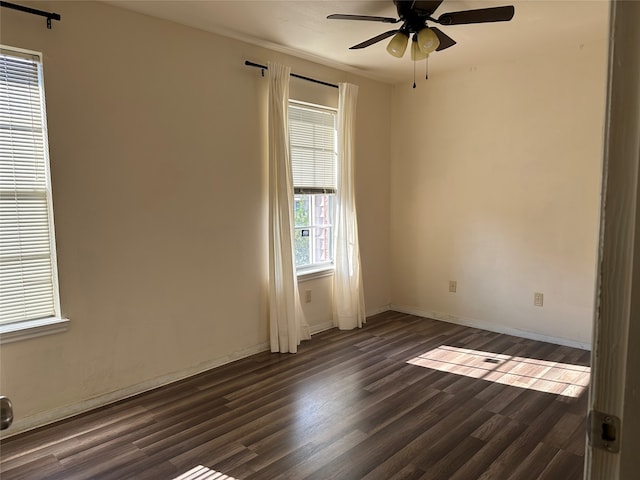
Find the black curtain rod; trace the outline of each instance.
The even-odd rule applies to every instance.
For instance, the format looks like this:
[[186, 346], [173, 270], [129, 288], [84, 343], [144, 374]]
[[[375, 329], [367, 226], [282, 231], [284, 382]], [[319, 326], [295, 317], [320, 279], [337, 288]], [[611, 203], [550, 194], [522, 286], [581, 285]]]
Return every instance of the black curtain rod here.
[[47, 19], [47, 28], [51, 30], [51, 20], [61, 21], [61, 17], [59, 14], [40, 10], [4, 1], [0, 1], [0, 7], [4, 7], [31, 14], [46, 17]]
[[[338, 85], [311, 78], [293, 73], [290, 73], [290, 76], [301, 79], [311, 82], [323, 85], [334, 88], [339, 88]], [[249, 61], [245, 61], [245, 65], [248, 66], [260, 68], [263, 70], [268, 70], [267, 66], [259, 64]]]

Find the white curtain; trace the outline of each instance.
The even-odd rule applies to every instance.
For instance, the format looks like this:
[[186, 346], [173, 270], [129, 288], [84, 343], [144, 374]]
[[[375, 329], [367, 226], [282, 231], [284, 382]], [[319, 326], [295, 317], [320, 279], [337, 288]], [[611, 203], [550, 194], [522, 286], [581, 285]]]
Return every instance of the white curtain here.
[[269, 266], [269, 305], [270, 343], [272, 352], [295, 353], [301, 340], [310, 338], [309, 328], [305, 321], [300, 302], [293, 256], [293, 247], [294, 241], [292, 217], [293, 203], [293, 187], [289, 143], [288, 111], [290, 67], [270, 62], [268, 66], [269, 78]]
[[362, 283], [355, 198], [354, 177], [355, 125], [356, 106], [358, 87], [351, 84], [339, 83], [338, 135], [338, 169], [337, 180], [335, 238], [334, 311], [335, 321], [338, 327], [343, 330], [361, 327], [366, 320], [364, 302], [364, 293]]

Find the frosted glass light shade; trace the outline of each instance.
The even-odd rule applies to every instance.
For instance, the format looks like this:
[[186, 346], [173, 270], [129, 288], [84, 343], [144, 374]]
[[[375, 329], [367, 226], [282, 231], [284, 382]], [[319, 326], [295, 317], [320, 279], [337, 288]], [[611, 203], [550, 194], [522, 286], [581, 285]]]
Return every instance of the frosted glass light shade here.
[[428, 56], [428, 54], [422, 51], [419, 47], [418, 42], [414, 40], [413, 42], [412, 40], [411, 51], [411, 60], [413, 61], [417, 61], [426, 59]]
[[436, 50], [439, 46], [440, 42], [436, 34], [432, 30], [428, 28], [423, 28], [418, 34], [417, 42], [420, 49], [423, 53], [428, 54]]
[[395, 57], [400, 58], [403, 56], [406, 50], [408, 41], [408, 36], [402, 32], [397, 32], [392, 38], [387, 47], [388, 53]]

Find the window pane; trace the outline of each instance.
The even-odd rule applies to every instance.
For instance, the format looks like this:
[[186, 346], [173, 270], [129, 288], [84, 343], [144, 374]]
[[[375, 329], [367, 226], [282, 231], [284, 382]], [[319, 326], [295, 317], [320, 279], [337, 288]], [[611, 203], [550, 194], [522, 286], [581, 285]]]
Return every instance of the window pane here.
[[310, 206], [309, 195], [296, 195], [294, 203], [294, 227], [304, 227], [309, 226], [310, 222], [309, 207]]
[[332, 227], [325, 227], [323, 228], [314, 228], [314, 263], [320, 264], [321, 263], [328, 263], [333, 261], [332, 254], [332, 246], [333, 240], [332, 235], [333, 231]]
[[309, 229], [300, 229], [296, 228], [294, 240], [295, 244], [295, 261], [296, 267], [307, 266], [311, 264], [310, 239], [309, 233]]
[[333, 221], [334, 194], [296, 194], [295, 199], [295, 253], [296, 267], [306, 267], [318, 265], [329, 264], [333, 262]]
[[318, 265], [329, 264], [333, 262], [333, 222], [335, 194], [296, 194], [295, 199], [295, 251], [296, 267], [308, 267]]
[[313, 225], [332, 225], [332, 218], [333, 194], [323, 194], [321, 195], [313, 195], [314, 211], [314, 218]]

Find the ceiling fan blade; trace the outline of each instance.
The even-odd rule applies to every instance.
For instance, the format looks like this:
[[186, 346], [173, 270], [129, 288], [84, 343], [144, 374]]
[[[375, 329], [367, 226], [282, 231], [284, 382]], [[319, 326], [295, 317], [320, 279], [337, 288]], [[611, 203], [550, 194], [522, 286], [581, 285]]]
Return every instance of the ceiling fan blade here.
[[328, 16], [327, 15], [327, 19], [352, 20], [367, 21], [371, 21], [387, 23], [397, 23], [401, 20], [389, 17], [371, 16], [360, 15], [338, 14], [333, 14]]
[[440, 16], [436, 21], [438, 23], [442, 25], [452, 25], [496, 22], [509, 21], [513, 18], [515, 10], [513, 6], [502, 6], [500, 7], [496, 7], [481, 9], [463, 11], [446, 13]]
[[385, 39], [393, 35], [400, 30], [391, 30], [371, 38], [363, 42], [353, 46], [349, 49], [361, 49], [367, 47]]
[[413, 9], [422, 12], [431, 16], [437, 9], [444, 0], [416, 0], [413, 4]]
[[458, 43], [455, 41], [436, 27], [429, 27], [435, 33], [438, 38], [440, 43], [436, 51], [440, 51], [450, 47]]

